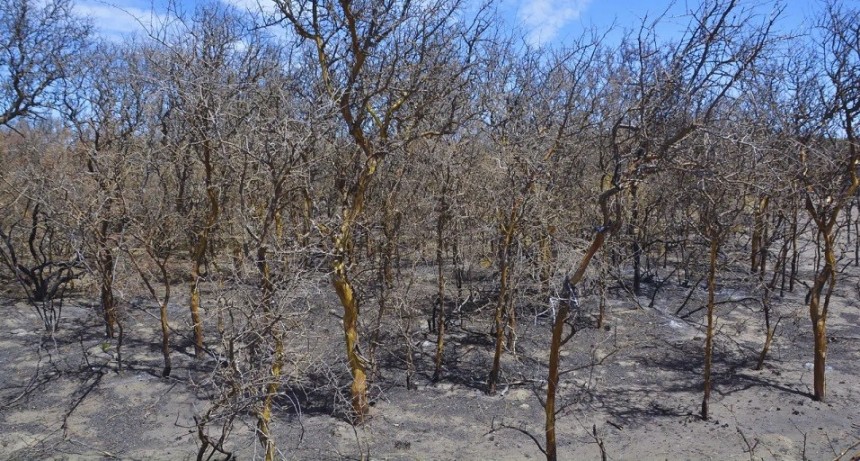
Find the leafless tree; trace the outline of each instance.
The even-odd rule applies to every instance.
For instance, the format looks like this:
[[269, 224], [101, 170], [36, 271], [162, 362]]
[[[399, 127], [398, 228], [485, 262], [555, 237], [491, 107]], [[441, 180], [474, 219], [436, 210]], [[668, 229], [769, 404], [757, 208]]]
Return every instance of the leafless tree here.
[[837, 254], [836, 243], [839, 217], [844, 208], [850, 205], [860, 185], [860, 152], [855, 127], [860, 109], [860, 94], [857, 89], [860, 84], [860, 44], [857, 39], [860, 34], [860, 10], [847, 8], [837, 4], [830, 4], [822, 24], [821, 49], [825, 86], [822, 92], [824, 111], [821, 115], [818, 139], [809, 139], [800, 144], [800, 155], [804, 168], [801, 175], [805, 188], [803, 197], [804, 207], [815, 226], [821, 259], [809, 293], [809, 310], [813, 328], [814, 345], [813, 396], [814, 400], [824, 400], [826, 393], [825, 363], [827, 347], [826, 324], [831, 296], [837, 281]]
[[0, 126], [7, 126], [18, 117], [45, 115], [45, 110], [54, 107], [65, 79], [72, 74], [88, 45], [88, 38], [91, 33], [91, 25], [73, 14], [71, 0], [51, 0], [43, 3], [30, 0], [3, 0], [0, 4]]
[[424, 108], [438, 101], [451, 87], [436, 87], [440, 91], [426, 91], [435, 85], [436, 77], [451, 75], [447, 70], [453, 65], [468, 66], [470, 53], [463, 54], [460, 39], [473, 37], [480, 22], [464, 23], [458, 16], [461, 2], [444, 0], [422, 3], [392, 1], [381, 3], [326, 2], [310, 0], [297, 2], [277, 1], [283, 19], [314, 57], [318, 65], [318, 88], [337, 108], [340, 114], [341, 133], [351, 141], [350, 152], [344, 164], [352, 167], [340, 183], [341, 216], [326, 230], [332, 240], [332, 282], [344, 310], [343, 324], [348, 359], [353, 380], [351, 391], [353, 410], [358, 421], [362, 420], [368, 410], [367, 391], [367, 359], [359, 352], [359, 304], [350, 274], [350, 266], [358, 256], [353, 250], [356, 225], [365, 211], [368, 187], [386, 155], [394, 155], [417, 139], [442, 135], [451, 129], [450, 122], [437, 126], [425, 126]]
[[114, 288], [118, 249], [122, 244], [124, 225], [129, 213], [122, 208], [123, 187], [136, 187], [139, 181], [138, 170], [130, 162], [143, 145], [139, 135], [148, 121], [150, 98], [154, 88], [144, 77], [143, 64], [139, 50], [103, 43], [91, 49], [89, 66], [90, 72], [78, 74], [70, 79], [73, 83], [71, 91], [64, 91], [62, 109], [77, 139], [76, 148], [82, 174], [76, 189], [83, 195], [72, 203], [79, 215], [78, 219], [85, 227], [81, 229], [82, 249], [92, 271], [99, 281], [100, 301], [108, 338], [113, 338], [118, 317]]
[[[695, 131], [711, 123], [737, 83], [749, 70], [771, 40], [769, 33], [774, 21], [773, 17], [758, 23], [753, 12], [740, 7], [735, 1], [705, 3], [691, 13], [689, 25], [681, 40], [661, 46], [654, 42], [654, 24], [645, 23], [637, 35], [628, 38], [622, 46], [621, 67], [614, 72], [625, 106], [613, 119], [608, 131], [613, 151], [613, 172], [607, 188], [600, 195], [597, 202], [603, 216], [591, 244], [573, 274], [566, 279], [566, 292], [571, 300], [592, 258], [602, 246], [607, 236], [620, 226], [620, 213], [612, 212], [611, 201], [632, 185], [675, 161], [682, 146]], [[555, 394], [558, 383], [558, 359], [566, 322], [570, 312], [570, 304], [564, 304], [554, 322], [550, 355], [547, 397], [545, 402], [547, 459], [557, 460], [555, 429]]]

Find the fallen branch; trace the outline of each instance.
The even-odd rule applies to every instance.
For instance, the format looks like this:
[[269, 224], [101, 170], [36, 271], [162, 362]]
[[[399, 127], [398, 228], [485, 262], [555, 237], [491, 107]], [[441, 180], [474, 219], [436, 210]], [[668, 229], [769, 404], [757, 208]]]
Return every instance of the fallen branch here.
[[[839, 461], [850, 451], [860, 446], [860, 440], [859, 440], [841, 452], [838, 456], [833, 459], [833, 461]], [[850, 457], [852, 461], [860, 459], [860, 451]]]
[[537, 438], [527, 430], [517, 427], [513, 426], [509, 426], [505, 424], [500, 424], [496, 429], [494, 421], [495, 417], [491, 423], [491, 430], [484, 435], [490, 434], [495, 432], [499, 429], [509, 429], [517, 431], [529, 437], [535, 444], [540, 452], [545, 455], [547, 454], [545, 449]]

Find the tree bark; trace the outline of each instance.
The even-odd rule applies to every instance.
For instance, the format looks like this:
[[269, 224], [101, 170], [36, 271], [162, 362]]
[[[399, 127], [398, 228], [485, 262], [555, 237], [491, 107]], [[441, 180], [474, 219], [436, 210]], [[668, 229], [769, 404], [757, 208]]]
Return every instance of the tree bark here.
[[437, 264], [437, 287], [438, 309], [438, 318], [436, 322], [437, 337], [434, 364], [435, 368], [433, 378], [434, 381], [441, 379], [444, 347], [445, 323], [445, 290], [444, 265], [444, 230], [447, 218], [447, 204], [445, 199], [446, 187], [443, 185], [439, 206], [440, 210], [437, 219], [437, 246], [436, 250]]
[[707, 323], [704, 354], [703, 393], [703, 398], [701, 408], [701, 418], [706, 421], [709, 419], [709, 400], [711, 392], [712, 381], [711, 377], [712, 373], [712, 363], [713, 341], [715, 318], [714, 314], [715, 306], [717, 256], [719, 248], [719, 237], [718, 232], [711, 232], [711, 237], [709, 259], [708, 288], [707, 315]]
[[338, 257], [334, 264], [333, 284], [340, 300], [344, 311], [343, 326], [347, 356], [353, 380], [351, 387], [351, 399], [354, 416], [359, 423], [363, 420], [369, 408], [367, 397], [367, 376], [365, 360], [361, 357], [358, 347], [359, 334], [357, 329], [359, 310], [352, 286], [348, 280], [344, 261]]
[[503, 351], [506, 325], [503, 318], [508, 308], [508, 304], [510, 276], [510, 250], [514, 235], [517, 229], [519, 201], [513, 204], [509, 215], [500, 225], [502, 236], [498, 251], [500, 287], [494, 314], [495, 342], [493, 364], [489, 375], [487, 392], [490, 396], [495, 394], [500, 372], [500, 362]]
[[271, 434], [271, 430], [272, 408], [274, 399], [277, 394], [282, 373], [284, 350], [283, 343], [280, 337], [280, 333], [273, 330], [273, 334], [275, 337], [275, 348], [274, 355], [271, 367], [271, 376], [266, 388], [266, 392], [261, 409], [258, 414], [258, 437], [265, 450], [265, 461], [273, 461], [276, 459], [276, 446]]
[[351, 191], [349, 203], [345, 204], [341, 226], [334, 238], [334, 257], [332, 261], [332, 282], [344, 311], [343, 326], [347, 357], [353, 381], [351, 388], [351, 401], [354, 419], [359, 423], [363, 421], [369, 409], [367, 394], [367, 362], [360, 354], [358, 329], [359, 307], [354, 290], [348, 276], [347, 262], [352, 254], [351, 238], [355, 222], [364, 209], [364, 203], [367, 187], [377, 168], [378, 157], [372, 155], [367, 160], [355, 186]]
[[[559, 361], [561, 347], [570, 337], [563, 339], [564, 326], [570, 313], [571, 303], [560, 303], [560, 308], [553, 325], [552, 336], [550, 348], [549, 366], [547, 384], [547, 396], [545, 402], [545, 417], [546, 457], [548, 461], [554, 461], [558, 460], [557, 451], [557, 442], [555, 428], [555, 419], [556, 415], [555, 406], [556, 395], [559, 379]], [[598, 232], [574, 274], [566, 280], [565, 289], [569, 300], [575, 299], [575, 292], [577, 284], [581, 281], [591, 260], [604, 243], [608, 229]]]
[[810, 318], [813, 326], [814, 355], [813, 360], [813, 399], [817, 401], [824, 401], [826, 396], [826, 378], [825, 374], [826, 366], [827, 338], [826, 334], [827, 302], [821, 304], [821, 295], [826, 285], [831, 291], [835, 285], [835, 268], [836, 260], [833, 245], [833, 236], [829, 235], [826, 228], [823, 236], [824, 244], [824, 264], [816, 275], [810, 292], [809, 305]]
[[200, 303], [199, 284], [202, 278], [200, 272], [201, 265], [199, 261], [195, 260], [192, 264], [191, 281], [189, 286], [190, 294], [189, 306], [191, 315], [195, 350], [195, 356], [200, 359], [203, 355], [203, 329], [202, 322], [199, 310]]
[[633, 293], [638, 296], [641, 292], [641, 247], [639, 227], [639, 210], [638, 187], [635, 183], [630, 186], [631, 208], [631, 218], [628, 224], [628, 232], [632, 242], [633, 276]]
[[100, 256], [99, 259], [99, 271], [101, 276], [100, 285], [100, 297], [104, 318], [107, 338], [114, 338], [115, 334], [114, 328], [117, 321], [116, 304], [112, 289], [113, 285], [114, 273], [113, 267], [114, 263], [113, 255], [106, 245], [106, 242], [100, 242], [99, 247]]

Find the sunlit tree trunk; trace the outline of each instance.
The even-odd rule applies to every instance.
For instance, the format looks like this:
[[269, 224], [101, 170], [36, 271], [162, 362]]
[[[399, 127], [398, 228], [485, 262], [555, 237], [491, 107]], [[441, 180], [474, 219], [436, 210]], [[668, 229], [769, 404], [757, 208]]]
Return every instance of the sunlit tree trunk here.
[[343, 309], [343, 328], [348, 362], [353, 380], [351, 387], [351, 399], [353, 414], [357, 421], [362, 422], [369, 409], [367, 394], [367, 360], [360, 354], [358, 325], [359, 313], [359, 304], [348, 275], [347, 264], [352, 255], [351, 239], [356, 219], [360, 216], [363, 210], [367, 186], [377, 169], [378, 157], [370, 157], [366, 161], [355, 188], [352, 190], [350, 203], [344, 208], [343, 219], [339, 231], [334, 237], [334, 257], [332, 261], [332, 282]]
[[193, 327], [195, 354], [197, 358], [202, 358], [204, 351], [204, 336], [202, 319], [200, 315], [200, 285], [203, 280], [201, 271], [206, 260], [206, 253], [209, 247], [209, 239], [219, 217], [220, 211], [218, 187], [213, 183], [214, 169], [212, 154], [212, 148], [209, 140], [203, 140], [202, 157], [205, 176], [206, 193], [208, 202], [208, 208], [203, 227], [197, 234], [192, 250], [192, 262], [191, 279], [189, 285], [190, 291], [189, 304]]
[[257, 425], [258, 437], [265, 450], [265, 461], [273, 461], [276, 459], [276, 445], [271, 433], [271, 429], [272, 409], [274, 400], [277, 395], [281, 379], [284, 360], [284, 349], [283, 342], [280, 336], [281, 334], [278, 328], [273, 327], [273, 332], [275, 348], [270, 371], [270, 379], [265, 389], [265, 397], [260, 411], [257, 416], [258, 421]]
[[[556, 412], [555, 408], [556, 396], [559, 380], [559, 360], [561, 347], [571, 338], [573, 333], [563, 339], [564, 327], [569, 316], [571, 307], [576, 307], [576, 286], [582, 279], [593, 257], [601, 248], [610, 229], [605, 228], [596, 234], [589, 248], [577, 268], [576, 272], [565, 281], [563, 292], [569, 302], [561, 302], [553, 326], [548, 367], [547, 392], [545, 403], [545, 417], [546, 457], [548, 461], [556, 461], [558, 457], [557, 452], [556, 423]], [[609, 194], [603, 196], [608, 198]]]
[[[856, 150], [854, 139], [850, 138], [852, 155], [847, 164], [847, 177], [850, 181], [837, 198], [828, 197], [825, 204], [820, 208], [815, 205], [808, 193], [805, 200], [806, 209], [816, 226], [823, 253], [819, 253], [823, 263], [815, 274], [809, 297], [809, 313], [813, 328], [814, 353], [813, 362], [813, 398], [817, 401], [824, 401], [826, 394], [826, 357], [827, 347], [826, 324], [830, 299], [836, 284], [837, 262], [835, 242], [836, 236], [836, 227], [842, 207], [851, 200], [860, 187], [860, 177], [857, 170], [860, 163], [860, 154]], [[825, 294], [823, 302], [821, 296]], [[849, 134], [854, 132], [849, 129]]]
[[[822, 401], [826, 398], [826, 378], [825, 374], [827, 346], [826, 327], [829, 299], [836, 282], [836, 261], [834, 245], [834, 237], [831, 233], [833, 227], [825, 225], [820, 231], [824, 246], [823, 265], [814, 278], [809, 297], [809, 313], [813, 328], [813, 400]], [[822, 304], [822, 295], [826, 287], [827, 291]]]

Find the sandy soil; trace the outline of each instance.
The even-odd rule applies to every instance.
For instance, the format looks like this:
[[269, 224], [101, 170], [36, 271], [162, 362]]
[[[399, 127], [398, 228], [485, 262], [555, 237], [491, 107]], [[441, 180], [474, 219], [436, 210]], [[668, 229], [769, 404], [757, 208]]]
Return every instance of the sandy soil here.
[[[860, 452], [860, 311], [857, 268], [849, 266], [834, 297], [829, 320], [828, 401], [815, 403], [811, 398], [811, 327], [804, 305], [804, 287], [777, 302], [782, 321], [764, 371], [752, 370], [763, 340], [761, 314], [753, 304], [744, 305], [743, 281], [725, 281], [720, 304], [710, 422], [699, 419], [702, 379], [703, 313], [673, 315], [689, 289], [669, 284], [658, 293], [653, 309], [640, 308], [634, 300], [612, 299], [606, 328], [583, 328], [564, 348], [558, 422], [560, 459], [600, 459], [600, 442], [609, 459], [813, 459], [857, 459]], [[114, 346], [105, 342], [95, 305], [73, 300], [65, 309], [63, 326], [53, 340], [40, 334], [38, 317], [24, 302], [4, 299], [0, 344], [0, 459], [194, 459], [198, 450], [193, 418], [207, 409], [208, 401], [203, 382], [213, 363], [195, 361], [186, 341], [175, 346], [173, 377], [160, 378], [159, 332], [152, 307], [129, 309], [123, 351], [125, 369], [117, 372]], [[488, 324], [472, 320], [451, 328], [445, 381], [432, 384], [431, 336], [420, 333], [423, 320], [416, 318], [413, 352], [417, 369], [414, 389], [405, 389], [401, 347], [381, 352], [383, 366], [373, 388], [374, 404], [370, 421], [355, 428], [339, 417], [339, 399], [323, 386], [311, 394], [288, 391], [273, 424], [282, 456], [287, 459], [360, 459], [414, 460], [449, 459], [502, 460], [541, 459], [543, 455], [529, 434], [543, 443], [543, 409], [549, 329], [547, 321], [523, 316], [518, 353], [504, 355], [501, 391], [492, 397], [482, 393], [492, 353]], [[240, 460], [261, 456], [251, 418], [238, 422], [228, 443]], [[327, 323], [312, 340], [328, 358], [341, 356], [337, 322], [331, 316], [321, 315]], [[329, 365], [341, 375], [334, 389], [346, 392], [345, 365], [335, 362]], [[183, 306], [171, 307], [171, 318], [185, 319]], [[581, 324], [593, 327], [593, 318], [583, 314]]]

